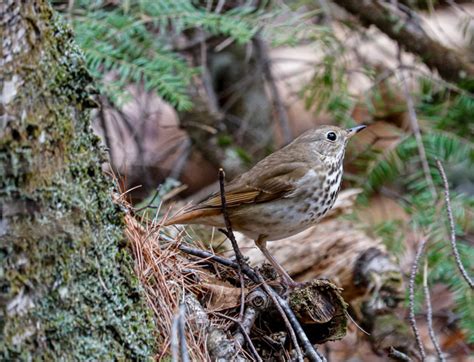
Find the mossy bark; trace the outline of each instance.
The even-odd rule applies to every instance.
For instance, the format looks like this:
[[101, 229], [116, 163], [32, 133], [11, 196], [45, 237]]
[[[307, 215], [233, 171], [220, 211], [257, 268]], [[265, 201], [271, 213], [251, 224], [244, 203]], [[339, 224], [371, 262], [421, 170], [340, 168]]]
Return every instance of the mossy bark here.
[[148, 359], [153, 353], [153, 321], [143, 301], [138, 283], [132, 271], [132, 262], [126, 248], [122, 232], [123, 220], [119, 207], [111, 202], [111, 183], [100, 171], [104, 156], [89, 125], [90, 88], [91, 80], [85, 68], [80, 50], [75, 46], [69, 28], [60, 22], [45, 1], [28, 1], [4, 0], [0, 5], [2, 52], [0, 60], [0, 268], [0, 360], [58, 359], [69, 360]]

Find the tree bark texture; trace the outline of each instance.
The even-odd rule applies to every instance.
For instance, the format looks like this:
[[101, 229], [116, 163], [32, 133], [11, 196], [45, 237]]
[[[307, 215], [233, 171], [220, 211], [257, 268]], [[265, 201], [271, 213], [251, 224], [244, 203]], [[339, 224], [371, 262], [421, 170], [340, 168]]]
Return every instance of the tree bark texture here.
[[474, 66], [466, 57], [434, 40], [417, 24], [415, 19], [407, 18], [403, 18], [396, 13], [391, 11], [385, 6], [381, 2], [368, 0], [364, 1], [354, 0], [334, 0], [334, 2], [359, 18], [367, 26], [374, 25], [408, 51], [420, 57], [425, 64], [430, 68], [438, 71], [441, 77], [450, 82], [455, 82], [471, 91], [474, 89]]
[[75, 46], [70, 29], [59, 21], [46, 1], [27, 1], [5, 0], [0, 5], [0, 20], [2, 37], [0, 111], [0, 359], [5, 360], [92, 360], [145, 359], [153, 353], [154, 340], [152, 319], [143, 302], [122, 233], [123, 221], [121, 210], [111, 202], [111, 184], [100, 171], [104, 157], [90, 128], [88, 107], [92, 105], [89, 88], [91, 80], [85, 68], [80, 50]]

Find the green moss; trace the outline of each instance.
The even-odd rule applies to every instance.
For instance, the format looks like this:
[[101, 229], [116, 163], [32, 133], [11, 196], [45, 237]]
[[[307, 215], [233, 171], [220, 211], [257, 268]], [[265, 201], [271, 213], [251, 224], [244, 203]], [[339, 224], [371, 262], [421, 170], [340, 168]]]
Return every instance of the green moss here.
[[4, 107], [9, 117], [8, 125], [0, 132], [0, 158], [3, 168], [0, 177], [0, 197], [2, 208], [0, 224], [0, 359], [64, 359], [68, 360], [97, 359], [147, 359], [153, 355], [154, 328], [151, 316], [143, 301], [138, 281], [132, 271], [132, 261], [126, 249], [122, 232], [123, 220], [120, 210], [111, 200], [111, 183], [101, 172], [104, 155], [98, 144], [98, 140], [91, 130], [87, 109], [90, 105], [91, 79], [84, 67], [81, 51], [74, 45], [69, 27], [60, 23], [43, 1], [38, 6], [20, 5], [20, 14], [37, 23], [26, 26], [27, 34], [35, 29], [40, 32], [40, 36], [28, 38], [33, 48], [18, 56], [15, 63], [24, 65], [17, 69], [13, 63], [5, 66], [5, 75], [19, 75], [22, 83], [15, 98]]
[[303, 327], [313, 343], [321, 343], [327, 341], [342, 339], [346, 335], [347, 325], [347, 304], [343, 299], [341, 295], [341, 289], [336, 286], [329, 281], [325, 280], [313, 280], [301, 288], [296, 289], [290, 294], [289, 303], [292, 309], [299, 320], [303, 322]]

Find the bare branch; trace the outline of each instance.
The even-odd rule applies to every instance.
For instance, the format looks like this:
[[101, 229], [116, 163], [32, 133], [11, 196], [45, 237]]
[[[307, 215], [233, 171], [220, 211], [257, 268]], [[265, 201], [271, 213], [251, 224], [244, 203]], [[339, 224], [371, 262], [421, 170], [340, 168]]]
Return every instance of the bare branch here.
[[474, 287], [474, 283], [468, 274], [462, 263], [459, 252], [457, 246], [454, 220], [451, 206], [448, 181], [445, 172], [444, 168], [440, 160], [438, 158], [436, 161], [436, 165], [443, 181], [445, 200], [448, 217], [451, 232], [450, 237], [452, 249], [456, 263], [461, 274], [466, 281], [472, 290]]
[[428, 264], [425, 259], [423, 278], [423, 288], [424, 292], [427, 311], [427, 321], [430, 338], [436, 350], [438, 357], [441, 362], [445, 362], [446, 360], [444, 356], [438, 341], [435, 334], [433, 327], [433, 322], [432, 307], [429, 288], [428, 287]]
[[362, 1], [356, 0], [334, 0], [334, 2], [359, 18], [366, 26], [374, 25], [391, 38], [396, 41], [408, 51], [419, 56], [428, 67], [436, 69], [443, 78], [450, 82], [461, 83], [465, 81], [474, 79], [474, 65], [462, 55], [434, 40], [427, 34], [413, 18], [402, 13], [394, 11], [388, 7], [389, 2], [369, 0]]
[[228, 237], [231, 242], [237, 261], [239, 265], [245, 263], [244, 258], [239, 248], [233, 232], [227, 209], [226, 199], [225, 192], [224, 184], [225, 180], [225, 175], [224, 171], [221, 167], [219, 170], [219, 179], [221, 202], [221, 208], [225, 223], [226, 230], [219, 229]]
[[[278, 294], [269, 286], [264, 282], [262, 286], [264, 290], [265, 290], [272, 300], [275, 306], [279, 312], [285, 324], [286, 325], [294, 346], [296, 350], [297, 354], [298, 361], [303, 361], [303, 356], [300, 347], [298, 343], [296, 334], [293, 328], [293, 326], [289, 319], [287, 315], [287, 310], [285, 310], [290, 308], [286, 305], [286, 309], [280, 303]], [[259, 273], [258, 276], [263, 282], [263, 279]], [[300, 324], [297, 322], [298, 326]], [[315, 360], [318, 361], [320, 360]]]
[[414, 307], [414, 294], [415, 280], [418, 269], [419, 261], [423, 253], [424, 249], [427, 239], [422, 238], [419, 243], [418, 247], [412, 267], [409, 282], [409, 320], [415, 336], [417, 346], [421, 355], [423, 361], [426, 359], [426, 355], [416, 323]]
[[412, 360], [405, 354], [399, 351], [392, 346], [392, 347], [389, 348], [388, 358], [389, 357], [397, 361], [407, 362], [411, 362]]
[[240, 281], [241, 293], [241, 302], [239, 316], [239, 320], [242, 321], [244, 313], [245, 306], [244, 289], [244, 280], [242, 272], [242, 264], [245, 263], [243, 255], [241, 253], [234, 235], [232, 229], [231, 223], [228, 215], [226, 202], [225, 191], [225, 175], [224, 171], [221, 167], [219, 170], [219, 181], [221, 198], [222, 210], [223, 215], [227, 231], [220, 230], [228, 237], [232, 244], [237, 260], [239, 266], [238, 271]]
[[189, 357], [187, 347], [185, 332], [185, 305], [181, 303], [178, 313], [174, 316], [172, 324], [171, 335], [172, 362], [179, 362], [179, 354], [182, 362], [189, 362]]
[[[237, 343], [242, 346], [245, 340], [249, 347], [257, 362], [261, 362], [263, 361], [256, 349], [249, 335], [251, 329], [259, 313], [260, 309], [250, 306], [246, 308], [244, 316], [239, 320], [228, 316], [224, 314], [216, 313], [220, 316], [231, 320], [236, 323], [239, 327], [239, 331], [234, 334], [233, 336]], [[259, 288], [250, 293], [259, 296], [256, 298], [262, 298], [266, 299], [267, 295]], [[264, 302], [265, 305], [268, 304]]]
[[306, 355], [310, 361], [324, 362], [326, 359], [320, 355], [314, 348], [314, 347], [310, 342], [298, 321], [295, 315], [289, 306], [286, 300], [282, 298], [267, 285], [264, 285], [264, 289], [266, 287], [272, 290], [277, 300], [277, 305], [280, 305], [286, 314], [291, 325], [293, 327], [298, 338], [303, 344], [305, 351]]

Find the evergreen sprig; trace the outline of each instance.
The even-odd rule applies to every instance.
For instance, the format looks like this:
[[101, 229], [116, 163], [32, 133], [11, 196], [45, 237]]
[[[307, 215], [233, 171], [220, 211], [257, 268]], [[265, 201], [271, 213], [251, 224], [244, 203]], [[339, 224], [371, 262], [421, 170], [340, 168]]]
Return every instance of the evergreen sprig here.
[[[426, 254], [429, 268], [429, 282], [430, 286], [440, 283], [447, 285], [453, 294], [455, 301], [455, 312], [459, 319], [459, 323], [466, 333], [470, 343], [474, 342], [474, 307], [472, 291], [459, 273], [452, 254], [449, 239], [449, 231], [443, 197], [434, 200], [429, 190], [425, 176], [420, 166], [420, 159], [415, 138], [409, 134], [399, 140], [392, 148], [380, 152], [366, 151], [359, 160], [359, 166], [366, 169], [365, 184], [365, 197], [385, 186], [395, 185], [404, 198], [400, 202], [410, 216], [409, 228], [421, 231], [429, 238]], [[445, 166], [451, 181], [452, 206], [457, 228], [456, 232], [461, 258], [465, 266], [472, 272], [472, 260], [474, 260], [474, 248], [470, 247], [463, 238], [474, 231], [473, 211], [474, 207], [474, 197], [463, 191], [463, 178], [470, 178], [469, 183], [474, 182], [474, 144], [471, 140], [469, 126], [465, 120], [472, 116], [473, 99], [468, 95], [442, 93], [437, 95], [432, 94], [430, 98], [422, 91], [419, 95], [420, 101], [417, 108], [418, 116], [424, 126], [422, 140], [433, 179], [440, 195], [442, 195], [443, 185], [434, 163], [437, 158], [441, 160]], [[387, 224], [378, 227], [379, 235], [400, 255], [399, 245], [394, 245], [393, 240], [399, 239], [398, 228], [392, 228]], [[423, 296], [421, 292], [417, 294], [418, 305], [422, 308]], [[421, 284], [421, 275], [416, 282]]]
[[250, 42], [257, 33], [274, 45], [294, 45], [302, 41], [317, 41], [327, 45], [331, 43], [333, 38], [324, 26], [315, 26], [310, 20], [314, 12], [294, 12], [283, 4], [275, 7], [266, 2], [259, 8], [249, 3], [229, 9], [208, 8], [191, 0], [131, 0], [112, 5], [106, 0], [81, 0], [74, 2], [74, 7], [70, 13], [74, 27], [77, 41], [84, 51], [89, 69], [97, 81], [101, 91], [116, 103], [122, 102], [127, 94], [124, 89], [130, 84], [143, 84], [147, 90], [153, 90], [179, 110], [189, 110], [192, 106], [189, 94], [189, 87], [194, 76], [199, 74], [200, 69], [192, 68], [174, 45], [185, 38], [195, 36], [197, 31], [202, 32], [206, 37], [219, 36], [227, 37], [236, 43], [243, 44]]
[[123, 99], [125, 87], [131, 83], [143, 84], [146, 90], [153, 90], [179, 110], [189, 110], [192, 106], [188, 90], [192, 77], [199, 72], [188, 65], [185, 59], [177, 52], [172, 50], [171, 41], [185, 32], [197, 29], [202, 29], [212, 35], [224, 35], [240, 43], [249, 42], [259, 29], [262, 12], [257, 9], [249, 7], [238, 8], [219, 14], [193, 4], [191, 0], [160, 1], [142, 0], [132, 0], [115, 7], [100, 1], [78, 1], [72, 17], [77, 41], [84, 51], [89, 69], [98, 82], [100, 90], [118, 103]]

